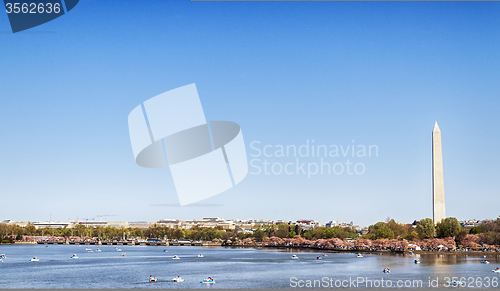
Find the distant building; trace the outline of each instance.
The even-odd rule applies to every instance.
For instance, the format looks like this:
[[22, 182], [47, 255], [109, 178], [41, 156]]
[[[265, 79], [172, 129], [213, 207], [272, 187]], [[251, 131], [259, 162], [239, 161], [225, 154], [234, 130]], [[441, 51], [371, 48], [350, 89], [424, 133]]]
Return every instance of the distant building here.
[[213, 218], [208, 217], [204, 217], [203, 220], [208, 221], [213, 223], [224, 222], [225, 220], [221, 218], [217, 217]]
[[148, 229], [151, 225], [152, 224], [145, 221], [137, 221], [135, 222], [129, 222], [129, 227], [134, 228], [138, 228], [142, 230]]
[[364, 229], [358, 225], [351, 225], [350, 227], [354, 230], [358, 232], [360, 232]]
[[318, 221], [304, 219], [302, 220], [297, 220], [296, 223], [298, 225], [303, 229], [311, 229], [320, 226], [322, 226], [322, 224]]
[[[276, 221], [261, 219], [256, 220], [254, 219], [241, 220], [237, 219], [231, 220], [227, 220], [217, 217], [205, 217], [201, 219], [184, 220], [182, 219], [161, 219], [155, 222], [139, 221], [128, 222], [122, 221], [98, 221], [85, 219], [84, 221], [80, 221], [77, 216], [75, 221], [68, 220], [67, 222], [15, 222], [11, 220], [3, 220], [2, 223], [15, 224], [24, 227], [29, 223], [33, 223], [36, 228], [73, 228], [80, 225], [91, 227], [138, 228], [142, 230], [147, 229], [153, 225], [177, 229], [184, 229], [188, 230], [194, 227], [207, 228], [216, 228], [228, 231], [236, 230], [237, 232], [252, 233], [257, 229], [269, 225], [275, 225], [286, 224], [292, 227], [298, 226], [304, 230], [311, 229], [322, 226], [321, 222], [311, 219], [301, 219], [294, 221], [276, 220]], [[333, 220], [325, 224], [326, 227], [350, 227], [359, 232], [363, 230], [358, 225], [354, 225], [353, 222], [347, 223]]]
[[337, 221], [333, 220], [328, 222], [324, 225], [329, 228], [330, 228], [334, 227], [338, 225]]
[[253, 231], [254, 227], [254, 225], [252, 224], [241, 224], [237, 226], [239, 232], [240, 231]]
[[69, 222], [34, 222], [33, 225], [34, 225], [36, 229], [41, 228], [66, 228], [71, 225]]
[[81, 221], [76, 224], [83, 225], [84, 225], [88, 227], [95, 227], [99, 226], [104, 227], [108, 226], [106, 221], [89, 221], [85, 222]]
[[186, 223], [186, 220], [174, 219], [162, 219], [156, 222], [158, 223], [155, 224], [159, 224], [159, 225], [171, 228], [176, 228], [183, 229]]
[[118, 221], [108, 221], [106, 226], [108, 226], [118, 228], [123, 227], [127, 228], [129, 227], [129, 223], [128, 222]]
[[161, 219], [156, 222], [159, 224], [176, 224], [180, 222], [180, 220], [176, 219]]
[[325, 226], [330, 228], [333, 227], [340, 227], [344, 228], [345, 227], [349, 227], [354, 229], [358, 231], [359, 230], [360, 232], [361, 228], [360, 229], [359, 225], [354, 225], [353, 222], [348, 223], [344, 222], [338, 222], [334, 220], [331, 221], [325, 224]]
[[491, 219], [482, 220], [472, 219], [468, 219], [470, 220], [460, 221], [459, 220], [460, 225], [464, 228], [466, 229], [470, 229], [475, 226], [479, 226], [486, 223], [493, 222], [493, 220]]
[[232, 221], [225, 221], [221, 222], [218, 222], [216, 225], [216, 227], [221, 228], [223, 230], [235, 230], [236, 226], [234, 222]]

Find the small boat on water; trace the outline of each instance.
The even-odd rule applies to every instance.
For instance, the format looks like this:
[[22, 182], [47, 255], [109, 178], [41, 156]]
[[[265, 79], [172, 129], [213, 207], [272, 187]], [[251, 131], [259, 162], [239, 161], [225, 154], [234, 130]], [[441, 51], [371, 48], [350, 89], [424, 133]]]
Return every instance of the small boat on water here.
[[175, 255], [171, 258], [174, 260], [178, 260], [181, 258], [179, 257], [176, 255]]
[[325, 253], [322, 255], [325, 257], [329, 256]]
[[197, 254], [199, 255], [196, 257], [201, 258], [203, 258], [205, 256], [201, 254]]
[[363, 256], [363, 254], [362, 256], [359, 252], [357, 255], [357, 258], [362, 258]]
[[37, 262], [40, 260], [36, 257], [34, 257], [29, 261], [33, 262]]
[[164, 249], [163, 252], [168, 252], [168, 250], [166, 249]]
[[6, 255], [4, 254], [0, 254], [0, 259], [5, 259], [6, 257]]
[[125, 257], [126, 253], [122, 253], [122, 256]]
[[417, 260], [414, 260], [415, 265], [416, 264], [420, 264], [420, 260], [419, 259], [415, 259]]
[[116, 251], [123, 251], [119, 248], [116, 248]]
[[389, 268], [385, 268], [383, 271], [383, 273], [390, 273], [391, 272]]
[[212, 284], [216, 283], [215, 280], [210, 277], [206, 279], [204, 279], [199, 283]]
[[485, 260], [484, 260], [482, 261], [480, 262], [484, 264], [489, 264], [489, 261]]
[[486, 258], [486, 255], [481, 255], [480, 258]]
[[78, 256], [75, 254], [74, 253], [71, 257], [71, 259], [78, 259]]
[[184, 282], [184, 279], [179, 276], [175, 276], [172, 280], [172, 282]]
[[102, 251], [98, 248], [97, 250], [96, 248], [96, 252], [100, 252]]
[[458, 286], [459, 284], [459, 282], [455, 280], [453, 280], [447, 283], [450, 285], [453, 286]]
[[92, 250], [91, 249], [87, 247], [85, 250], [88, 251]]
[[292, 255], [291, 259], [292, 259], [296, 260], [300, 258], [296, 255]]
[[149, 282], [157, 282], [157, 280], [156, 276], [150, 276], [149, 278]]
[[93, 253], [93, 250], [89, 249], [91, 250], [86, 251], [89, 253]]
[[497, 267], [496, 269], [492, 270], [492, 271], [496, 273], [500, 273], [500, 268]]
[[322, 257], [321, 256], [317, 256], [316, 260], [317, 259], [318, 260], [322, 260]]

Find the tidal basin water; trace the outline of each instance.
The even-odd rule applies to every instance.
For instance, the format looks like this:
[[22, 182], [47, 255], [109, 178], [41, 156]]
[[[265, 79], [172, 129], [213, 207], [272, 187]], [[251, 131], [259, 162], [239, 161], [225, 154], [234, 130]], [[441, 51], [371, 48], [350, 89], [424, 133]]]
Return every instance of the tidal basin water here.
[[[338, 282], [344, 283], [351, 281], [372, 280], [372, 284], [391, 282], [392, 286], [382, 286], [396, 288], [397, 282], [422, 281], [422, 286], [405, 286], [429, 288], [429, 280], [434, 280], [442, 288], [448, 283], [446, 277], [462, 277], [467, 280], [467, 287], [482, 288], [488, 287], [498, 289], [500, 274], [491, 271], [500, 265], [500, 256], [493, 254], [487, 256], [488, 264], [480, 263], [484, 259], [476, 255], [437, 255], [363, 254], [363, 258], [357, 258], [355, 253], [329, 253], [320, 260], [316, 260], [323, 252], [276, 249], [225, 248], [160, 246], [118, 246], [122, 251], [117, 251], [114, 246], [98, 246], [103, 252], [96, 252], [97, 246], [56, 245], [0, 245], [0, 254], [5, 254], [6, 258], [0, 264], [0, 289], [11, 288], [288, 288], [306, 286], [308, 280], [323, 283], [314, 287], [339, 287]], [[201, 284], [201, 280], [210, 276], [218, 283], [213, 285]], [[177, 283], [170, 281], [175, 276], [181, 276], [186, 281]], [[158, 282], [150, 283], [148, 279], [150, 275], [157, 276]], [[353, 286], [351, 282], [348, 287], [367, 288], [366, 283]], [[35, 256], [40, 259], [38, 263], [29, 261]], [[387, 266], [392, 272], [388, 274], [382, 272]], [[290, 259], [293, 254], [299, 256], [298, 260]], [[75, 253], [80, 258], [74, 259], [69, 258]], [[179, 260], [172, 260], [173, 255], [179, 255]], [[92, 248], [93, 252], [88, 254], [86, 247]], [[416, 258], [420, 259], [420, 264], [413, 263]], [[203, 254], [204, 258], [198, 258], [197, 254]]]

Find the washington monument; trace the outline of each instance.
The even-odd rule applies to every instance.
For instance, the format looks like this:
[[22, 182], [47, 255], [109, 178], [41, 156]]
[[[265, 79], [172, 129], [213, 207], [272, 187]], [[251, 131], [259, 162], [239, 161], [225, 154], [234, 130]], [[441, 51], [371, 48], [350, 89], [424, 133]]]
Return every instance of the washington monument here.
[[443, 173], [442, 151], [441, 136], [441, 132], [439, 128], [438, 123], [436, 122], [433, 130], [432, 137], [432, 171], [433, 193], [433, 219], [435, 224], [446, 218], [445, 209], [444, 182]]

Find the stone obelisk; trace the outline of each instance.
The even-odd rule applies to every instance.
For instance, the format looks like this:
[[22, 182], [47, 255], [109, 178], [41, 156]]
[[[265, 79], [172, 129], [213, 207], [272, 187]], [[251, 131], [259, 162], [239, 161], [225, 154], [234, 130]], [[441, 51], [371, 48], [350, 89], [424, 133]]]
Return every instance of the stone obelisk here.
[[446, 218], [445, 209], [444, 183], [443, 172], [442, 149], [441, 136], [441, 131], [436, 121], [433, 131], [432, 136], [432, 171], [433, 193], [433, 219], [435, 224], [439, 223], [442, 219]]

